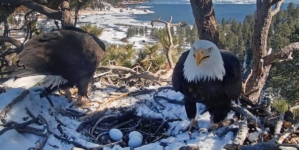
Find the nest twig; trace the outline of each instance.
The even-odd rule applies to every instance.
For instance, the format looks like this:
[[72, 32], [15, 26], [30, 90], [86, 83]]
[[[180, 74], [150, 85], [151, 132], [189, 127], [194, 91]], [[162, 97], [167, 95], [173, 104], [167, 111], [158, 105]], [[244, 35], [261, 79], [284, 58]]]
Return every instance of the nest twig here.
[[0, 113], [0, 120], [1, 120], [6, 116], [4, 116], [13, 106], [14, 105], [19, 102], [31, 92], [28, 90], [24, 90], [22, 93], [13, 100], [12, 101], [12, 102], [7, 105]]

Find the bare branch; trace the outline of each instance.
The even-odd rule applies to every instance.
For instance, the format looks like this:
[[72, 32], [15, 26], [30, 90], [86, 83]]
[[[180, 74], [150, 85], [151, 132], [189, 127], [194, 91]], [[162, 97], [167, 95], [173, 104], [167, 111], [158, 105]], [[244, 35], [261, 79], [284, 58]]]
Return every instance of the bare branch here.
[[[278, 2], [274, 3], [277, 5], [275, 5], [275, 9], [271, 11], [270, 15], [273, 16], [277, 14], [280, 10], [281, 5], [283, 4], [285, 0], [279, 0], [281, 1], [275, 0]], [[274, 0], [272, 3], [273, 5]]]
[[72, 20], [71, 13], [70, 11], [61, 11], [55, 10], [40, 4], [33, 2], [35, 1], [21, 0], [3, 0], [0, 2], [5, 3], [16, 4], [23, 5], [33, 10], [45, 15], [50, 18], [52, 19], [61, 20], [63, 25], [73, 26]]
[[243, 143], [247, 136], [248, 132], [248, 128], [246, 123], [244, 122], [240, 122], [239, 126], [239, 130], [236, 136], [235, 137], [234, 142], [233, 140], [233, 144], [239, 145], [243, 145]]
[[282, 143], [288, 136], [296, 131], [299, 127], [299, 122], [297, 123], [292, 127], [287, 130], [288, 131], [283, 132], [277, 141], [278, 144], [282, 144]]
[[278, 122], [276, 124], [274, 132], [274, 138], [278, 138], [278, 137], [280, 134], [281, 129], [283, 125], [284, 118], [284, 114], [280, 114]]
[[5, 36], [0, 36], [0, 43], [7, 42], [8, 42], [12, 44], [17, 47], [15, 50], [16, 53], [18, 53], [22, 51], [24, 45], [18, 40], [14, 38]]
[[32, 1], [20, 0], [3, 0], [2, 3], [10, 3], [23, 5], [31, 9], [41, 13], [53, 19], [61, 20], [62, 18], [62, 12], [60, 11], [54, 10], [47, 7], [39, 4]]
[[176, 26], [184, 26], [184, 24], [180, 22], [176, 24], [172, 24], [171, 21], [172, 23], [172, 16], [170, 16], [170, 20], [169, 22], [162, 20], [160, 20], [160, 18], [157, 20], [153, 20], [151, 21], [151, 25], [153, 26], [155, 22], [162, 23], [164, 23], [167, 30], [168, 40], [170, 44], [168, 49], [167, 52], [167, 56], [166, 54], [167, 60], [171, 69], [174, 69], [174, 65], [175, 66], [173, 62], [172, 57], [171, 55], [173, 51], [177, 46], [174, 46], [172, 37], [171, 28], [171, 27]]
[[257, 123], [259, 127], [263, 130], [265, 129], [265, 128], [262, 124], [259, 118], [258, 118], [251, 113], [246, 109], [237, 105], [235, 102], [231, 102], [231, 108], [232, 110], [241, 114], [245, 117], [249, 119], [247, 120]]
[[291, 106], [290, 111], [295, 111], [293, 110], [299, 109], [299, 105], [297, 105], [292, 107]]
[[173, 16], [170, 16], [170, 20], [169, 23], [171, 23], [173, 18], [171, 17]]
[[[22, 43], [18, 40], [14, 38], [5, 36], [0, 36], [0, 43], [8, 42], [12, 44], [18, 48], [12, 49], [10, 48], [4, 52], [0, 54], [0, 57], [4, 57], [6, 60], [8, 64], [6, 65], [11, 66], [13, 63], [12, 58], [14, 58], [16, 54], [20, 53], [23, 49], [24, 47], [23, 43]], [[13, 55], [10, 54], [15, 54]]]
[[270, 65], [272, 63], [279, 59], [282, 60], [287, 60], [287, 57], [288, 59], [290, 53], [296, 51], [294, 50], [299, 50], [299, 42], [296, 42], [292, 43], [282, 48], [279, 52], [270, 54], [271, 55], [268, 55], [263, 58], [264, 60], [264, 66]]
[[163, 20], [157, 19], [159, 20], [153, 20], [152, 19], [151, 24], [153, 27], [155, 22], [160, 23], [162, 23], [167, 24], [168, 22]]
[[147, 71], [139, 73], [136, 71], [130, 68], [125, 67], [121, 66], [109, 65], [111, 66], [101, 66], [97, 69], [101, 70], [105, 70], [120, 71], [128, 72], [130, 75], [131, 73], [131, 75], [125, 78], [121, 78], [120, 80], [128, 80], [136, 78], [141, 78], [146, 79], [157, 82], [158, 84], [162, 85], [164, 84], [159, 82], [166, 82], [166, 79], [168, 78], [164, 78], [160, 76]]
[[3, 119], [5, 114], [10, 110], [12, 109], [10, 108], [14, 107], [12, 106], [19, 102], [25, 97], [29, 94], [29, 90], [25, 90], [13, 100], [12, 101], [12, 102], [7, 105], [0, 113], [0, 120], [1, 120]]
[[113, 72], [111, 70], [103, 73], [98, 74], [94, 74], [93, 78], [98, 78], [106, 75]]

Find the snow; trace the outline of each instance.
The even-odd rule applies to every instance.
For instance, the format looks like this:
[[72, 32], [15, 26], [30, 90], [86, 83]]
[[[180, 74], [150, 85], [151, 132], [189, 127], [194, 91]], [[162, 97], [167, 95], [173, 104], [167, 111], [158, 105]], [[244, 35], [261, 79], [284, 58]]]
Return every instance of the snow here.
[[[167, 133], [170, 137], [161, 140], [155, 143], [147, 144], [135, 149], [160, 149], [173, 150], [185, 145], [196, 145], [205, 150], [216, 150], [221, 149], [225, 144], [230, 143], [234, 136], [232, 132], [228, 132], [224, 137], [220, 138], [215, 134], [211, 132], [206, 132], [206, 129], [212, 125], [210, 121], [210, 115], [208, 112], [201, 115], [197, 115], [198, 124], [202, 129], [190, 137], [187, 132], [181, 134], [180, 130], [184, 128], [189, 124], [189, 120], [186, 115], [184, 106], [169, 103], [165, 101], [160, 101], [165, 107], [164, 109], [160, 108], [157, 111], [150, 109], [145, 101], [153, 103], [157, 106], [153, 99], [152, 94], [146, 94], [136, 97], [129, 97], [113, 102], [107, 107], [111, 108], [115, 107], [136, 106], [137, 108], [136, 113], [139, 115], [155, 118], [174, 119], [182, 118], [182, 121], [176, 121], [169, 123], [169, 128]], [[7, 114], [5, 120], [8, 121], [13, 121], [19, 123], [26, 122], [22, 119], [28, 117], [26, 110], [29, 110], [35, 117], [39, 114], [43, 116], [48, 122], [50, 132], [62, 136], [57, 128], [58, 120], [63, 123], [62, 129], [64, 134], [86, 147], [95, 147], [99, 145], [89, 142], [87, 137], [76, 131], [81, 122], [75, 119], [70, 118], [61, 115], [58, 111], [59, 108], [66, 109], [73, 103], [69, 103], [65, 97], [59, 97], [52, 95], [49, 96], [54, 103], [55, 109], [52, 109], [46, 97], [40, 97], [40, 90], [37, 91], [38, 87], [30, 90], [30, 94], [25, 97], [22, 101], [14, 105], [11, 110]], [[6, 132], [0, 136], [0, 143], [3, 149], [16, 149], [34, 147], [36, 142], [41, 137], [30, 134], [20, 134], [13, 129]], [[0, 104], [0, 111], [25, 89], [18, 88], [20, 89], [12, 89], [4, 93], [0, 94], [1, 103]], [[73, 146], [72, 144], [68, 144], [57, 139], [51, 134], [44, 148], [45, 150], [56, 149], [52, 146], [54, 145], [60, 149], [70, 150]], [[110, 93], [112, 89], [106, 89], [102, 91], [96, 91], [90, 96], [91, 100], [102, 99]], [[165, 92], [160, 92], [159, 95], [182, 100], [183, 95], [179, 93], [170, 90]], [[129, 149], [129, 147], [122, 147], [116, 145], [111, 148], [107, 147], [104, 149]], [[205, 106], [201, 104], [197, 104], [198, 114], [203, 110]], [[43, 127], [35, 124], [29, 126], [32, 127], [42, 129]], [[165, 147], [161, 146], [161, 143], [168, 145]], [[155, 89], [158, 87], [150, 87], [150, 89]], [[0, 127], [1, 131], [4, 127]], [[141, 99], [143, 102], [139, 103]], [[91, 108], [90, 109], [95, 110], [95, 108]]]
[[[189, 119], [187, 118], [184, 106], [170, 103], [162, 100], [159, 102], [166, 107], [162, 107], [155, 102], [152, 93], [133, 97], [129, 96], [110, 103], [105, 107], [109, 108], [130, 107], [136, 107], [136, 115], [154, 118], [171, 119], [181, 119], [181, 121], [170, 122], [168, 130], [166, 131], [169, 137], [160, 140], [154, 143], [143, 144], [143, 145], [134, 149], [139, 150], [149, 150], [153, 149], [160, 150], [175, 150], [185, 145], [196, 145], [202, 150], [221, 150], [225, 144], [231, 143], [234, 136], [232, 132], [228, 132], [222, 137], [218, 137], [217, 133], [224, 129], [221, 128], [213, 132], [207, 132], [207, 129], [213, 124], [210, 121], [210, 114], [207, 112], [202, 115], [198, 115], [205, 109], [205, 105], [197, 103], [197, 114], [196, 119], [201, 130], [195, 131], [191, 138], [187, 132], [181, 134], [180, 130], [187, 127], [189, 123]], [[88, 148], [100, 146], [92, 142], [88, 137], [76, 131], [76, 130], [82, 122], [74, 118], [71, 118], [61, 115], [60, 109], [65, 109], [70, 107], [74, 103], [69, 101], [63, 96], [48, 95], [54, 105], [53, 109], [46, 98], [41, 96], [41, 87], [30, 88], [30, 93], [18, 103], [13, 106], [4, 119], [6, 121], [13, 121], [17, 123], [22, 123], [28, 121], [31, 117], [27, 114], [27, 110], [36, 117], [39, 115], [46, 119], [49, 129], [48, 139], [43, 150], [70, 150], [75, 146], [71, 143], [64, 142], [57, 138], [54, 134], [60, 137], [66, 136], [76, 142]], [[118, 8], [111, 8], [111, 10], [99, 11], [89, 11], [81, 12], [81, 16], [78, 22], [89, 22], [94, 23], [101, 27], [106, 28], [100, 38], [108, 43], [123, 44], [120, 40], [126, 36], [127, 26], [122, 26], [116, 25], [117, 23], [146, 26], [150, 27], [149, 22], [139, 22], [134, 19], [131, 14], [144, 14], [153, 12], [138, 10], [125, 10], [121, 14]], [[0, 141], [1, 149], [9, 150], [20, 149], [27, 149], [31, 147], [35, 147], [37, 141], [42, 139], [43, 137], [27, 133], [18, 133], [14, 128], [0, 135]], [[1, 111], [16, 97], [25, 90], [21, 88], [13, 88], [4, 93], [0, 94], [0, 109]], [[95, 85], [103, 90], [97, 90], [88, 97], [93, 101], [105, 102], [106, 98], [112, 92], [116, 90], [112, 88], [102, 88], [101, 83], [95, 83]], [[155, 42], [147, 36], [136, 36], [128, 40], [134, 43], [135, 48], [141, 48], [144, 46], [142, 41]], [[180, 93], [169, 90], [158, 93], [162, 96], [181, 101], [184, 96]], [[118, 145], [104, 147], [104, 150], [129, 150], [129, 147], [122, 147]], [[28, 126], [40, 129], [44, 129], [44, 125], [34, 124]], [[98, 105], [88, 107], [92, 111], [98, 110]], [[79, 108], [71, 108], [77, 111], [83, 112], [86, 110]], [[158, 86], [153, 87], [148, 87], [148, 89], [153, 89], [157, 90]], [[3, 130], [4, 127], [0, 125], [0, 130]], [[131, 88], [130, 91], [137, 89]], [[60, 130], [57, 128], [60, 124]], [[54, 24], [48, 23], [49, 26]], [[232, 117], [229, 114], [228, 118]]]
[[[142, 8], [141, 8], [136, 9], [130, 8], [128, 10], [124, 9], [121, 13], [119, 8], [111, 8], [110, 10], [91, 12], [83, 12], [81, 15], [81, 19], [80, 17], [79, 22], [86, 23], [91, 23], [103, 28], [104, 28], [104, 32], [102, 34], [99, 38], [104, 41], [111, 44], [126, 44], [125, 42], [121, 41], [121, 39], [126, 38], [126, 34], [129, 27], [125, 25], [141, 26], [151, 28], [150, 22], [144, 22], [138, 21], [133, 18], [133, 14], [144, 14], [155, 13], [153, 12]], [[145, 46], [143, 44], [147, 44], [142, 41], [147, 41], [147, 43], [153, 43], [155, 41], [151, 39], [150, 39], [148, 35], [142, 36], [138, 35], [136, 36], [128, 39], [129, 43], [134, 44], [134, 48], [136, 49], [140, 49]], [[159, 27], [159, 25], [156, 26]], [[94, 15], [89, 15], [92, 14]]]
[[[224, 137], [220, 138], [215, 134], [211, 132], [206, 132], [206, 129], [212, 125], [210, 121], [210, 115], [208, 112], [202, 115], [197, 115], [198, 125], [203, 129], [198, 132], [196, 130], [190, 139], [188, 132], [182, 133], [179, 131], [187, 126], [189, 122], [184, 109], [182, 105], [171, 104], [164, 101], [160, 101], [165, 107], [164, 109], [160, 108], [156, 111], [149, 108], [147, 103], [150, 102], [157, 106], [153, 99], [152, 94], [146, 94], [136, 97], [129, 97], [113, 102], [108, 106], [109, 108], [118, 107], [133, 106], [137, 107], [136, 113], [140, 115], [154, 118], [175, 119], [181, 118], [183, 121], [175, 121], [169, 124], [170, 126], [167, 133], [170, 137], [161, 140], [155, 143], [147, 144], [135, 149], [164, 149], [168, 150], [177, 149], [182, 146], [187, 145], [194, 144], [205, 150], [216, 150], [221, 149], [225, 144], [230, 143], [233, 138], [233, 132], [228, 132]], [[58, 111], [60, 108], [65, 109], [71, 105], [64, 96], [59, 97], [52, 95], [49, 96], [54, 104], [54, 109], [52, 109], [46, 97], [40, 97], [41, 90], [37, 90], [40, 88], [34, 88], [30, 90], [30, 94], [25, 97], [22, 101], [14, 105], [12, 109], [7, 114], [5, 118], [6, 121], [13, 121], [19, 123], [26, 122], [22, 119], [29, 117], [25, 110], [29, 110], [34, 116], [41, 115], [48, 121], [50, 132], [60, 136], [62, 136], [57, 127], [58, 123], [62, 122], [64, 126], [61, 126], [63, 133], [74, 140], [87, 147], [95, 147], [99, 145], [91, 143], [87, 137], [76, 131], [81, 122], [77, 120], [63, 116]], [[34, 147], [36, 142], [42, 137], [30, 134], [21, 134], [12, 129], [0, 136], [0, 143], [3, 149], [17, 149]], [[52, 147], [54, 146], [58, 149], [70, 150], [73, 146], [72, 144], [68, 144], [59, 140], [50, 134], [44, 150], [57, 149]], [[0, 94], [1, 103], [0, 104], [0, 110], [1, 110], [25, 89], [18, 88], [20, 89], [11, 89], [5, 93]], [[90, 96], [92, 100], [98, 99], [102, 99], [107, 96], [113, 89], [106, 89], [102, 91], [96, 91]], [[182, 101], [182, 94], [170, 90], [165, 92], [160, 92], [159, 96], [165, 96], [169, 98], [175, 98]], [[107, 147], [104, 149], [129, 149], [129, 147], [120, 147], [116, 145], [111, 148]], [[198, 114], [203, 110], [205, 106], [201, 104], [197, 104]], [[42, 125], [32, 124], [30, 127], [42, 129]], [[167, 145], [166, 147], [161, 146], [161, 142]], [[149, 89], [155, 89], [158, 87], [152, 87]], [[4, 127], [0, 127], [1, 131]], [[95, 110], [95, 107], [90, 109]]]

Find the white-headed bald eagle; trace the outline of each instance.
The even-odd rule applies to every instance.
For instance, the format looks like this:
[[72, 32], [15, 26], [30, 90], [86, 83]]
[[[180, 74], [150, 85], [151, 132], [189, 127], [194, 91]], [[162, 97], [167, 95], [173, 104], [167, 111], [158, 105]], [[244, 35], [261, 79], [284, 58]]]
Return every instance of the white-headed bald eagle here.
[[24, 44], [24, 48], [21, 53], [18, 54], [19, 59], [15, 65], [9, 67], [8, 70], [13, 72], [9, 75], [10, 79], [3, 83], [5, 88], [16, 88], [20, 87], [25, 88], [29, 88], [39, 84], [45, 87], [47, 92], [51, 92], [55, 90], [59, 87], [68, 91], [75, 85], [78, 89], [78, 93], [80, 100], [82, 97], [86, 100], [87, 94], [88, 84], [97, 68], [104, 56], [105, 50], [105, 46], [103, 42], [95, 36], [84, 31], [79, 28], [69, 26], [62, 29], [52, 31], [48, 33], [44, 33], [34, 37]]
[[191, 121], [189, 127], [190, 132], [192, 127], [198, 128], [195, 120], [196, 112], [196, 103], [202, 103], [206, 105], [209, 112], [213, 118], [214, 123], [219, 122], [225, 118], [230, 109], [231, 100], [237, 100], [241, 93], [242, 84], [241, 75], [241, 65], [236, 55], [231, 52], [223, 50], [219, 50], [215, 44], [206, 40], [198, 40], [192, 45], [191, 49], [183, 53], [180, 57], [174, 69], [172, 80], [173, 87], [175, 91], [180, 92], [184, 95], [184, 104], [187, 116]]

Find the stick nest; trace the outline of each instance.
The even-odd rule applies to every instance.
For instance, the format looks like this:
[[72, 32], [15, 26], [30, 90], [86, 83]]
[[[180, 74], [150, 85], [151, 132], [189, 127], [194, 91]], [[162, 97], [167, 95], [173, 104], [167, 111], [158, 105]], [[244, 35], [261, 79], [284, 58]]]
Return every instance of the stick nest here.
[[[102, 145], [108, 145], [117, 142], [121, 146], [127, 147], [129, 139], [129, 133], [133, 131], [137, 131], [141, 133], [143, 137], [143, 144], [153, 143], [163, 138], [167, 137], [166, 132], [168, 128], [168, 122], [161, 119], [157, 119], [142, 117], [135, 115], [135, 110], [130, 110], [132, 111], [125, 112], [121, 115], [113, 115], [115, 114], [106, 115], [98, 119], [85, 124], [84, 123], [84, 127], [78, 129], [92, 140], [92, 142]], [[123, 135], [122, 141], [114, 141], [110, 138], [109, 134], [109, 130], [115, 128], [116, 128], [122, 131]]]

